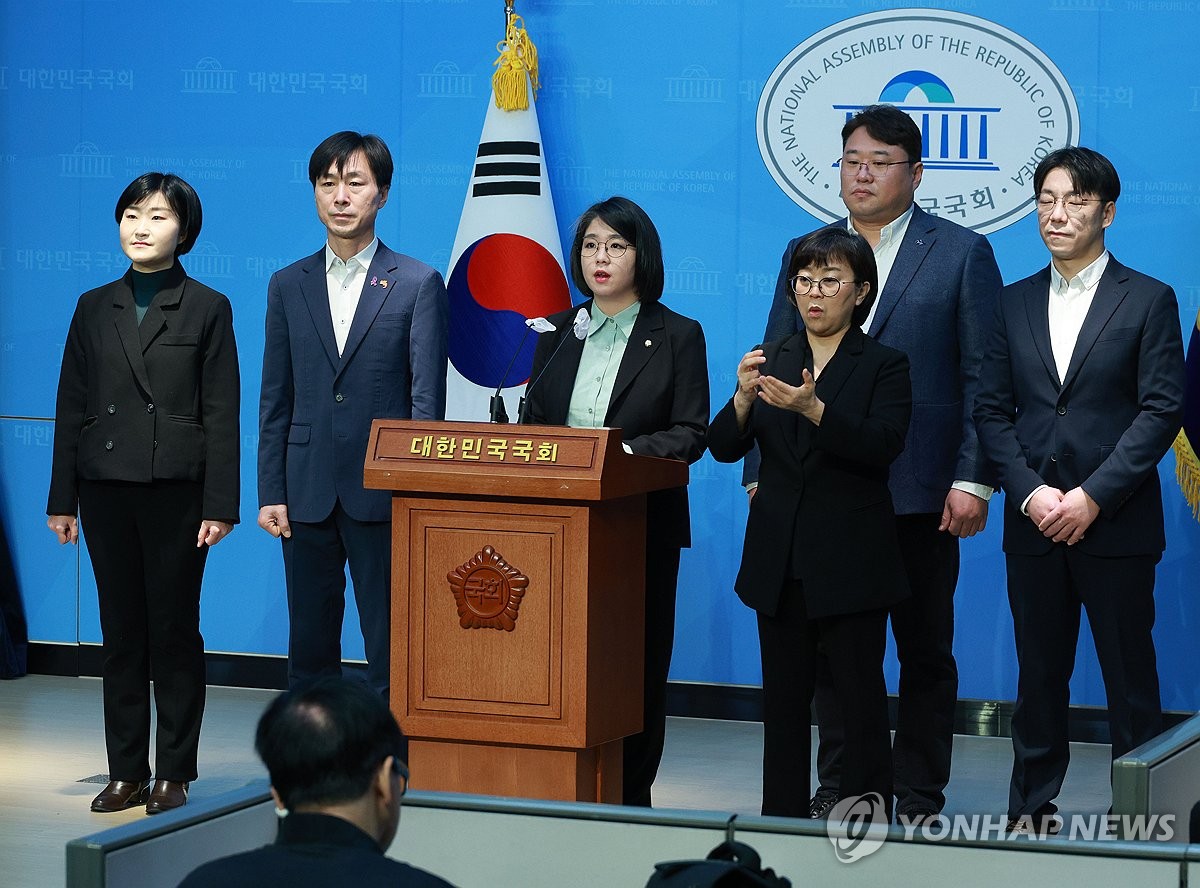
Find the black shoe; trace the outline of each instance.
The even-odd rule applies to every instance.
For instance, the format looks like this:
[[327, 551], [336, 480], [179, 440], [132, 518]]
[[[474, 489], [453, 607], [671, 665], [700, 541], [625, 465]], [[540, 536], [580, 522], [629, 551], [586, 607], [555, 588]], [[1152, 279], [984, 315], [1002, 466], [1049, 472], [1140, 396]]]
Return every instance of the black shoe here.
[[186, 804], [188, 795], [189, 783], [157, 779], [154, 783], [146, 803], [146, 814], [152, 815], [175, 809]]
[[808, 815], [810, 819], [827, 819], [832, 809], [837, 803], [839, 799], [838, 791], [826, 788], [820, 788], [810, 800], [809, 804]]
[[132, 781], [112, 780], [93, 800], [91, 804], [91, 811], [99, 813], [113, 813], [146, 803], [150, 790], [150, 780]]
[[1062, 825], [1061, 819], [1055, 815], [1024, 815], [1017, 818], [1009, 818], [1006, 828], [1006, 833], [1017, 835], [1026, 835], [1038, 838], [1044, 838], [1056, 835], [1060, 832]]
[[913, 828], [934, 828], [940, 820], [940, 812], [931, 807], [919, 806], [912, 806], [896, 813], [896, 824]]

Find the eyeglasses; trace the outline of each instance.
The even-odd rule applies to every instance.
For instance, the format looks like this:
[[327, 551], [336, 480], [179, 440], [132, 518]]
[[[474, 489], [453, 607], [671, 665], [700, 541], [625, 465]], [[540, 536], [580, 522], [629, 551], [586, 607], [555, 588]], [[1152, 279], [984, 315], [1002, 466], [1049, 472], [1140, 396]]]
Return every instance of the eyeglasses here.
[[629, 249], [634, 249], [634, 245], [613, 239], [603, 242], [593, 239], [585, 239], [582, 243], [580, 249], [581, 255], [589, 258], [595, 255], [603, 247], [609, 258], [621, 258]]
[[910, 165], [918, 162], [911, 159], [899, 161], [881, 161], [875, 160], [865, 161], [849, 157], [843, 156], [838, 160], [843, 174], [852, 176], [856, 176], [864, 166], [873, 178], [881, 179], [887, 176], [891, 167], [899, 165]]
[[402, 763], [398, 757], [393, 756], [393, 762], [392, 767], [393, 773], [399, 777], [401, 781], [400, 795], [404, 796], [407, 791], [410, 776], [408, 768]]
[[1055, 207], [1061, 203], [1066, 213], [1073, 218], [1080, 218], [1086, 210], [1087, 204], [1094, 202], [1102, 202], [1101, 198], [1085, 198], [1074, 194], [1070, 194], [1057, 198], [1049, 194], [1044, 193], [1037, 196], [1037, 211], [1039, 215], [1049, 215], [1053, 213]]
[[798, 274], [790, 279], [789, 283], [792, 291], [797, 297], [810, 294], [815, 284], [818, 294], [826, 298], [835, 297], [840, 291], [841, 287], [845, 284], [853, 285], [860, 282], [856, 280], [846, 281], [831, 277], [822, 278], [817, 280]]

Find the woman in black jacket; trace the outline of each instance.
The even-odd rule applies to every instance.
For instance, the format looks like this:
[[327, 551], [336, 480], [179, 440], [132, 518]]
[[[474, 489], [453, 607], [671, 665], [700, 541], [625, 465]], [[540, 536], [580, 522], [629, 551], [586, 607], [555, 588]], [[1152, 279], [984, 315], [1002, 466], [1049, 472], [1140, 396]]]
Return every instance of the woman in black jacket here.
[[[112, 812], [144, 803], [150, 815], [185, 804], [189, 782], [194, 779], [205, 692], [205, 664], [199, 617], [201, 581], [208, 548], [219, 543], [239, 520], [239, 372], [229, 299], [188, 277], [177, 259], [194, 245], [203, 221], [200, 201], [189, 184], [172, 174], [148, 173], [131, 182], [114, 208], [122, 248], [132, 265], [122, 278], [80, 296], [65, 345], [57, 397], [48, 525], [62, 543], [78, 541], [77, 511], [87, 531], [86, 543], [97, 583], [103, 644], [103, 699], [110, 783], [92, 802], [92, 811]], [[153, 679], [158, 721], [153, 787], [149, 762], [150, 688]]]
[[867, 337], [860, 328], [877, 291], [877, 272], [873, 252], [865, 240], [844, 228], [828, 227], [800, 240], [788, 266], [794, 306], [802, 317], [805, 331], [752, 350], [738, 364], [738, 390], [709, 426], [708, 441], [715, 459], [729, 463], [742, 458], [757, 441], [762, 459], [758, 487], [752, 500], [736, 592], [758, 615], [764, 694], [763, 814], [806, 817], [810, 795], [810, 714], [818, 645], [827, 654], [846, 728], [842, 797], [878, 793], [878, 802], [890, 815], [892, 792], [890, 738], [883, 664], [888, 606], [908, 595], [888, 485], [888, 466], [902, 451], [912, 406], [907, 356]]
[[[526, 395], [526, 415], [529, 422], [588, 427], [621, 427], [625, 449], [635, 454], [694, 462], [702, 456], [710, 405], [705, 340], [700, 324], [663, 306], [664, 269], [659, 234], [644, 209], [625, 197], [615, 196], [589, 207], [577, 222], [570, 258], [572, 280], [589, 301], [549, 318], [557, 330], [539, 336]], [[643, 731], [623, 741], [623, 804], [647, 807], [664, 748], [667, 681], [674, 637], [676, 591], [681, 549], [691, 544], [687, 487], [650, 492], [646, 502], [645, 661]]]

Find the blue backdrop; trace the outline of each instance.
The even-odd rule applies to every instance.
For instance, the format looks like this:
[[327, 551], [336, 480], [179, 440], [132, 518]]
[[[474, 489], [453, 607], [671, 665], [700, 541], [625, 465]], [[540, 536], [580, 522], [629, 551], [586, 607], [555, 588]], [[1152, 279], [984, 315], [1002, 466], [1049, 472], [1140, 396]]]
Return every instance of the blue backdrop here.
[[[377, 132], [390, 143], [398, 167], [379, 231], [384, 241], [445, 271], [470, 176], [503, 23], [503, 0], [278, 0], [130, 5], [109, 0], [33, 3], [4, 0], [0, 9], [0, 170], [11, 187], [9, 212], [0, 217], [0, 504], [9, 533], [34, 641], [99, 641], [94, 583], [83, 551], [57, 545], [44, 523], [55, 387], [68, 321], [79, 293], [120, 276], [126, 266], [111, 213], [126, 182], [150, 168], [180, 173], [198, 189], [205, 207], [205, 228], [185, 265], [192, 275], [231, 297], [243, 369], [243, 525], [213, 553], [206, 573], [202, 626], [208, 650], [276, 654], [286, 652], [286, 615], [278, 545], [255, 527], [256, 410], [266, 283], [272, 271], [316, 250], [323, 240], [306, 175], [308, 153], [328, 133], [346, 128]], [[829, 0], [525, 0], [517, 4], [540, 51], [543, 87], [537, 104], [560, 228], [568, 244], [573, 217], [599, 197], [622, 192], [645, 206], [660, 228], [666, 253], [668, 305], [703, 322], [708, 338], [714, 411], [731, 391], [737, 359], [761, 336], [781, 250], [788, 238], [819, 224], [779, 188], [761, 159], [755, 133], [758, 97], [776, 65], [796, 46], [831, 24], [894, 4]], [[1010, 0], [948, 5], [991, 20], [1037, 46], [1062, 72], [1078, 106], [1081, 141], [1111, 156], [1125, 182], [1109, 244], [1122, 261], [1174, 284], [1185, 331], [1200, 308], [1200, 185], [1195, 148], [1200, 142], [1200, 76], [1194, 62], [1200, 23], [1192, 4], [1129, 0]], [[738, 469], [704, 458], [692, 472], [694, 542], [682, 565], [673, 679], [754, 684], [760, 679], [753, 619], [731, 592], [747, 509]], [[999, 544], [999, 507], [985, 534], [964, 543], [956, 640], [963, 697], [1010, 699], [1015, 695], [1015, 662]], [[1200, 709], [1194, 656], [1200, 531], [1175, 487], [1171, 456], [1163, 463], [1169, 546], [1159, 570], [1157, 638], [1166, 707]], [[1031, 215], [990, 235], [1006, 282], [1025, 276], [1047, 261]], [[1074, 703], [1104, 705], [1099, 673], [1086, 636], [1072, 688]], [[346, 633], [346, 655], [362, 656], [353, 618]]]

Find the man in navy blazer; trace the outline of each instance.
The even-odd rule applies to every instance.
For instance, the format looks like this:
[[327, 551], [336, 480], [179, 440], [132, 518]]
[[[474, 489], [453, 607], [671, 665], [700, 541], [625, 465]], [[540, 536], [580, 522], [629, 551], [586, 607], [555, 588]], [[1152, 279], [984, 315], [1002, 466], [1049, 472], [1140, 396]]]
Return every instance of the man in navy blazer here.
[[350, 569], [365, 647], [369, 682], [386, 698], [389, 686], [390, 493], [363, 488], [363, 465], [371, 422], [375, 417], [444, 419], [447, 359], [447, 297], [441, 274], [425, 264], [387, 249], [375, 235], [375, 218], [387, 200], [393, 168], [390, 152], [380, 137], [340, 131], [322, 142], [311, 155], [309, 170], [319, 216], [329, 235], [325, 248], [273, 274], [269, 285], [260, 408], [259, 475], [259, 525], [282, 541], [289, 609], [289, 686], [316, 675], [340, 674], [346, 564]]
[[1185, 368], [1176, 296], [1170, 286], [1123, 266], [1105, 248], [1105, 232], [1113, 220], [1121, 183], [1110, 161], [1093, 150], [1075, 146], [1050, 153], [1041, 162], [1033, 175], [1039, 230], [1052, 258], [1049, 267], [1004, 289], [986, 351], [974, 414], [985, 456], [995, 464], [1005, 496], [1004, 549], [1019, 668], [1018, 693], [1012, 721], [1014, 760], [1008, 810], [1012, 830], [1056, 831], [1055, 804], [1069, 764], [1068, 703], [1082, 605], [1087, 612], [1106, 689], [1113, 759], [1157, 735], [1161, 727], [1160, 695], [1153, 641], [1155, 567], [1166, 544], [1157, 466], [1181, 427]]
[[[912, 416], [902, 454], [891, 464], [889, 481], [911, 597], [891, 608], [891, 622], [900, 664], [899, 707], [893, 749], [896, 817], [917, 822], [941, 811], [949, 778], [958, 675], [953, 653], [954, 597], [959, 568], [958, 539], [972, 536], [984, 528], [993, 480], [981, 456], [971, 416], [985, 332], [1003, 282], [987, 239], [953, 222], [927, 214], [913, 202], [923, 174], [921, 131], [907, 114], [890, 105], [873, 105], [854, 115], [842, 129], [841, 190], [850, 218], [832, 224], [852, 227], [873, 246], [879, 270], [880, 295], [862, 328], [874, 339], [909, 354], [912, 389]], [[843, 732], [827, 669], [818, 676], [815, 704], [821, 738], [818, 759], [820, 786], [809, 807], [813, 817], [825, 816], [838, 799]], [[789, 305], [787, 271], [797, 237], [786, 248], [763, 341], [768, 342], [790, 335], [803, 327], [800, 315]], [[748, 457], [744, 481], [757, 482], [757, 458]]]

